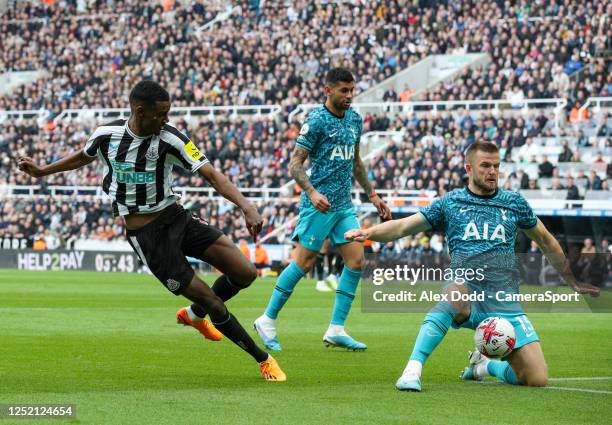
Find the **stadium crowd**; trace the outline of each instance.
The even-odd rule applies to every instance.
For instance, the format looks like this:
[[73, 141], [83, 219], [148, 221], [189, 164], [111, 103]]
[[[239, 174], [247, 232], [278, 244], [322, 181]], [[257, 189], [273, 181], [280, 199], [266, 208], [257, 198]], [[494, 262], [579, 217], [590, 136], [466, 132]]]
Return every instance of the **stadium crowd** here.
[[[598, 149], [606, 153], [607, 161], [602, 154], [586, 165], [591, 171], [562, 174], [556, 165], [569, 161], [574, 164], [580, 164], [579, 138], [569, 137], [573, 145], [562, 139], [563, 148], [556, 159], [540, 154], [539, 138], [548, 136], [551, 130], [543, 113], [527, 118], [500, 118], [486, 113], [476, 119], [463, 111], [433, 115], [425, 115], [419, 118], [392, 120], [366, 116], [366, 126], [404, 131], [404, 139], [366, 160], [370, 178], [378, 189], [431, 191], [440, 196], [449, 191], [464, 186], [463, 149], [474, 140], [491, 140], [500, 145], [504, 164], [519, 165], [517, 171], [501, 176], [501, 184], [512, 190], [541, 188], [539, 181], [546, 181], [546, 189], [568, 190], [568, 199], [579, 199], [578, 186], [590, 190], [609, 190], [609, 181], [612, 177], [612, 139], [599, 137]], [[189, 131], [187, 124], [180, 121], [178, 127], [205, 143], [204, 151], [214, 165], [231, 178], [238, 187], [253, 188], [254, 192], [246, 195], [259, 196], [258, 188], [278, 188], [290, 180], [287, 165], [297, 128], [268, 118], [253, 121], [203, 121], [194, 131]], [[6, 185], [42, 185], [43, 194], [49, 185], [84, 186], [98, 186], [100, 163], [96, 162], [80, 170], [34, 180], [15, 168], [17, 157], [22, 154], [30, 155], [40, 162], [53, 161], [73, 151], [81, 148], [91, 129], [73, 124], [59, 124], [55, 129], [39, 134], [33, 121], [26, 120], [22, 125], [0, 125], [0, 193]], [[85, 235], [93, 238], [110, 239], [121, 237], [121, 221], [113, 220], [109, 205], [90, 200], [79, 202], [73, 199], [67, 202], [47, 196], [46, 201], [8, 201], [0, 208], [2, 228], [5, 233], [22, 234], [30, 238], [46, 229], [58, 235], [64, 235], [63, 240]], [[238, 230], [242, 227], [240, 215], [204, 198], [188, 195], [185, 201], [236, 240], [246, 236]], [[264, 235], [296, 212], [296, 203], [284, 201], [263, 204], [268, 225], [264, 227]], [[202, 187], [205, 183], [202, 177], [178, 171], [175, 181], [176, 186]], [[528, 175], [520, 165], [537, 161], [539, 176]], [[611, 119], [603, 120], [599, 130], [612, 124]], [[88, 213], [85, 218], [72, 212], [82, 209]]]
[[[563, 128], [562, 136], [577, 141], [570, 145], [565, 138], [561, 143], [563, 150], [556, 159], [542, 156], [538, 138], [554, 137], [553, 122], [541, 111], [527, 117], [496, 116], [491, 112], [486, 112], [477, 117], [462, 109], [437, 115], [424, 115], [407, 118], [397, 117], [392, 121], [385, 116], [366, 115], [364, 119], [364, 133], [373, 130], [392, 130], [405, 132], [403, 139], [382, 153], [366, 159], [370, 177], [380, 189], [423, 189], [437, 191], [439, 195], [462, 185], [463, 149], [475, 140], [489, 140], [499, 144], [503, 162], [538, 163], [542, 168], [541, 177], [577, 177], [555, 173], [554, 162], [581, 162], [579, 147], [588, 146], [603, 153], [595, 160], [594, 168], [602, 182], [611, 176], [612, 137], [596, 137], [597, 146], [590, 145], [591, 138], [581, 137], [585, 132], [581, 129], [576, 133], [570, 125]], [[225, 173], [238, 187], [267, 188], [279, 188], [290, 180], [287, 166], [299, 129], [296, 124], [280, 123], [272, 117], [245, 119], [239, 117], [234, 119], [202, 120], [193, 129], [183, 120], [176, 122], [177, 127], [198, 143], [214, 165]], [[82, 147], [92, 130], [89, 126], [61, 122], [56, 126], [38, 130], [34, 119], [0, 123], [0, 183], [15, 185], [41, 184], [50, 185], [97, 186], [101, 164], [97, 162], [74, 172], [53, 175], [43, 179], [34, 179], [16, 170], [14, 166], [19, 155], [27, 154], [39, 162], [54, 161]], [[180, 173], [175, 181], [177, 186], [201, 187], [205, 183], [200, 176]], [[593, 134], [612, 135], [612, 120], [608, 114], [590, 127]]]
[[[359, 77], [358, 90], [364, 91], [400, 70], [432, 54], [486, 52], [491, 56], [490, 66], [467, 71], [459, 77], [422, 97], [433, 100], [510, 98], [518, 104], [523, 98], [562, 97], [570, 99], [570, 108], [590, 96], [603, 96], [612, 94], [611, 66], [604, 61], [604, 52], [612, 47], [610, 18], [612, 5], [603, 0], [564, 0], [536, 3], [523, 0], [483, 2], [434, 0], [420, 1], [418, 7], [399, 0], [383, 0], [375, 2], [337, 2], [299, 0], [295, 2], [250, 2], [227, 19], [202, 31], [197, 30], [220, 13], [220, 2], [167, 2], [167, 12], [159, 2], [128, 0], [84, 2], [65, 0], [51, 6], [19, 2], [0, 18], [0, 32], [9, 35], [0, 41], [0, 72], [47, 69], [49, 74], [34, 83], [22, 86], [11, 94], [0, 98], [0, 109], [49, 109], [55, 113], [68, 108], [124, 107], [130, 87], [142, 77], [153, 78], [168, 88], [176, 106], [285, 104], [289, 110], [295, 104], [321, 102], [320, 82], [328, 68], [337, 65], [349, 65]], [[405, 93], [388, 92], [384, 100], [410, 99], [409, 91]], [[86, 10], [77, 11], [77, 3], [89, 5]]]
[[[46, 196], [35, 198], [13, 198], [3, 199], [0, 208], [0, 240], [4, 238], [25, 239], [30, 247], [38, 241], [43, 241], [45, 249], [55, 249], [61, 247], [71, 248], [77, 240], [93, 239], [102, 241], [125, 240], [123, 219], [113, 217], [110, 204], [104, 200], [93, 196], [56, 198]], [[240, 239], [252, 239], [244, 227], [244, 220], [240, 211], [227, 204], [202, 197], [187, 195], [182, 199], [183, 205], [220, 229], [237, 243]], [[297, 204], [289, 201], [283, 202], [278, 201], [274, 203], [259, 203], [260, 211], [264, 220], [262, 235], [266, 235], [277, 227], [295, 218], [297, 213]], [[293, 229], [293, 224], [282, 233], [268, 239], [268, 243], [279, 243], [286, 242]]]
[[[519, 166], [536, 162], [540, 176], [553, 189], [568, 189], [568, 199], [580, 197], [576, 185], [591, 190], [609, 190], [612, 125], [610, 115], [581, 114], [578, 108], [588, 96], [612, 95], [611, 66], [603, 61], [603, 51], [611, 49], [611, 5], [603, 1], [560, 0], [547, 2], [509, 1], [477, 2], [420, 1], [416, 7], [399, 0], [371, 2], [248, 2], [228, 19], [200, 32], [200, 28], [225, 9], [216, 1], [166, 2], [126, 0], [81, 2], [66, 0], [51, 4], [19, 2], [0, 17], [0, 31], [8, 36], [0, 38], [0, 72], [47, 69], [47, 75], [0, 98], [0, 110], [49, 109], [52, 118], [66, 108], [126, 107], [129, 88], [142, 77], [155, 79], [169, 89], [175, 106], [282, 104], [284, 117], [296, 104], [322, 101], [321, 82], [326, 71], [335, 65], [348, 65], [355, 70], [360, 92], [431, 54], [485, 52], [492, 56], [489, 66], [472, 69], [422, 96], [421, 100], [512, 99], [517, 107], [522, 99], [560, 96], [568, 99], [568, 124], [561, 129], [563, 151], [555, 158], [541, 154], [543, 138], [559, 135], [550, 116], [540, 110], [527, 115], [486, 112], [479, 116], [460, 109], [427, 115], [389, 117], [385, 115], [364, 115], [364, 132], [379, 130], [404, 131], [402, 141], [365, 161], [376, 188], [430, 190], [440, 195], [463, 185], [463, 149], [474, 140], [492, 140], [500, 146], [504, 163], [517, 165], [517, 170], [502, 176], [501, 184], [510, 189], [537, 189], [541, 181], [521, 170]], [[287, 166], [300, 123], [272, 117], [228, 117], [203, 119], [196, 124], [180, 120], [175, 125], [198, 142], [211, 161], [239, 187], [278, 188], [289, 182]], [[8, 119], [0, 123], [0, 186], [35, 184], [46, 185], [97, 186], [100, 164], [38, 180], [16, 171], [16, 157], [27, 154], [39, 162], [53, 161], [83, 146], [92, 129], [92, 122], [38, 122], [34, 119]], [[108, 205], [86, 197], [64, 203], [50, 197], [33, 201], [10, 199], [0, 207], [0, 233], [36, 238], [46, 233], [66, 244], [81, 236], [110, 240], [122, 237], [122, 222], [113, 219]], [[235, 240], [243, 237], [238, 213], [212, 200], [185, 199]], [[264, 234], [295, 214], [297, 204], [281, 201], [262, 205], [267, 224]], [[557, 163], [581, 163], [581, 149], [588, 146], [602, 151], [585, 172], [562, 173]], [[175, 185], [201, 187], [203, 178], [178, 172]], [[410, 100], [411, 92], [386, 92], [385, 100]]]

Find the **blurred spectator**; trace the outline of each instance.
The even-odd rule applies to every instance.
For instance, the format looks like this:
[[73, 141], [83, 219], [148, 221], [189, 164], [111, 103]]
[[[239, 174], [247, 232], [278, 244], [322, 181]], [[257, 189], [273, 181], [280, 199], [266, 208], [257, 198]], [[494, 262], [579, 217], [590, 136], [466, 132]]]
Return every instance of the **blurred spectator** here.
[[257, 243], [255, 249], [255, 265], [258, 271], [258, 275], [260, 273], [260, 269], [270, 267], [270, 262], [269, 258], [268, 253], [265, 248], [261, 243]]
[[573, 159], [573, 153], [569, 147], [567, 140], [561, 140], [561, 142], [562, 152], [560, 153], [558, 158], [558, 162], [571, 162]]
[[543, 155], [542, 160], [538, 167], [539, 171], [539, 177], [550, 178], [553, 176], [553, 171], [555, 167], [552, 164], [548, 159], [548, 155]]
[[591, 171], [589, 175], [588, 179], [586, 183], [586, 189], [589, 190], [602, 190], [602, 182], [600, 178], [596, 173], [595, 171]]
[[528, 252], [524, 255], [525, 261], [525, 275], [524, 279], [527, 284], [540, 284], [540, 274], [542, 267], [542, 254], [539, 249], [538, 245], [532, 240]]
[[568, 177], [567, 180], [567, 186], [566, 184], [567, 191], [567, 195], [566, 199], [569, 200], [580, 200], [581, 198], [579, 194], [579, 191], [577, 187], [574, 182], [574, 180], [572, 177]]

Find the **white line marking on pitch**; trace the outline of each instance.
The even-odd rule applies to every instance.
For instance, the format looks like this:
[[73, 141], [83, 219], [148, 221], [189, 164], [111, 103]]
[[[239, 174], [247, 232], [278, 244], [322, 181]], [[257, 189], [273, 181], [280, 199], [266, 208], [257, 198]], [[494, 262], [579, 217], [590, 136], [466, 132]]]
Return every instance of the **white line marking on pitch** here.
[[579, 388], [559, 387], [552, 387], [549, 386], [542, 388], [545, 389], [561, 390], [568, 391], [585, 392], [589, 393], [608, 394], [612, 395], [612, 391], [599, 390], [585, 389]]
[[[599, 390], [584, 388], [560, 387], [548, 386], [543, 389], [549, 389], [566, 391], [585, 392], [589, 393], [606, 394], [612, 394], [612, 391], [603, 390]], [[574, 377], [572, 378], [549, 378], [549, 381], [599, 381], [608, 380], [612, 379], [612, 377]], [[474, 383], [491, 385], [492, 384], [503, 384], [499, 381], [474, 381]]]

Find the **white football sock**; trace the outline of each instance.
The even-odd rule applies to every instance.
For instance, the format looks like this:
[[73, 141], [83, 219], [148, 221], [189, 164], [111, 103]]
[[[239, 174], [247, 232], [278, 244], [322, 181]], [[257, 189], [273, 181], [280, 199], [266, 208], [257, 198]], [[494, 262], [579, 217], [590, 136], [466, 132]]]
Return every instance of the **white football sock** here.
[[418, 377], [416, 378], [420, 378], [422, 371], [423, 364], [416, 360], [409, 360], [408, 364], [404, 370], [403, 375], [412, 375]]
[[488, 363], [491, 361], [485, 356], [483, 356], [484, 360], [481, 362], [475, 365], [474, 370], [475, 375], [480, 378], [483, 378], [490, 375], [488, 371]]
[[199, 321], [204, 320], [202, 319], [204, 318], [200, 317], [193, 312], [191, 306], [186, 307], [186, 311], [190, 320], [193, 321]]
[[344, 326], [340, 325], [332, 325], [330, 324], [328, 329], [326, 333], [326, 335], [331, 336], [348, 336], [348, 335], [345, 330]]
[[276, 325], [275, 327], [276, 320], [269, 318], [265, 313], [256, 320], [258, 327], [264, 335], [266, 339], [271, 339], [276, 337]]

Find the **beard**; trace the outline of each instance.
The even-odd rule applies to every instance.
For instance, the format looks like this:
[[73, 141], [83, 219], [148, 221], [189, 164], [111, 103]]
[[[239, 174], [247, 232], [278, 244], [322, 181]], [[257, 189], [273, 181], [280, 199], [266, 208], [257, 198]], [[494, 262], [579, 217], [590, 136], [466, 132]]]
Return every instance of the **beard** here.
[[487, 184], [486, 180], [481, 181], [477, 179], [474, 179], [473, 182], [474, 186], [475, 186], [483, 192], [488, 194], [492, 193], [497, 189], [498, 185], [497, 179], [494, 185]]
[[352, 104], [350, 103], [347, 105], [344, 100], [339, 100], [336, 102], [334, 102], [334, 107], [339, 110], [344, 111], [348, 110]]

